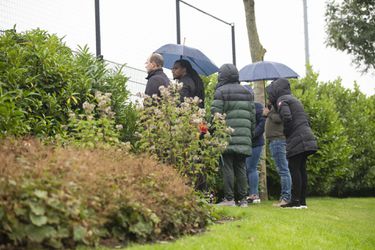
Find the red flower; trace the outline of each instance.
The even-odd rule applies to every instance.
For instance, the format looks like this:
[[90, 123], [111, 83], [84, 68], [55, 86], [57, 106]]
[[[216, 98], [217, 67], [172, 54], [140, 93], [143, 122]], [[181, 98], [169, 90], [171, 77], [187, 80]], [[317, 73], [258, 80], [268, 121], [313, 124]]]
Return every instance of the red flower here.
[[201, 133], [206, 134], [208, 132], [208, 128], [206, 123], [200, 123], [198, 126], [198, 128], [200, 132]]

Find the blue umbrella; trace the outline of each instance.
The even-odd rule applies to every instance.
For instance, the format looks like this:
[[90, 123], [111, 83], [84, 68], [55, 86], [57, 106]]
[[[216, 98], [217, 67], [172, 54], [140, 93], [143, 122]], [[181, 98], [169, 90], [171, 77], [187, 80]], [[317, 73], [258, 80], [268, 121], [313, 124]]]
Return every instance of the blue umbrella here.
[[161, 47], [155, 51], [163, 56], [164, 60], [164, 68], [172, 69], [175, 61], [181, 59], [185, 59], [189, 61], [194, 69], [196, 70], [198, 74], [205, 75], [207, 76], [219, 71], [219, 68], [205, 55], [199, 50], [194, 48], [183, 45], [177, 44], [166, 44]]
[[287, 66], [281, 63], [274, 62], [268, 61], [260, 61], [255, 63], [244, 66], [239, 72], [239, 80], [242, 81], [250, 81], [248, 82], [263, 80], [274, 80], [280, 78], [298, 78], [299, 76], [297, 73]]

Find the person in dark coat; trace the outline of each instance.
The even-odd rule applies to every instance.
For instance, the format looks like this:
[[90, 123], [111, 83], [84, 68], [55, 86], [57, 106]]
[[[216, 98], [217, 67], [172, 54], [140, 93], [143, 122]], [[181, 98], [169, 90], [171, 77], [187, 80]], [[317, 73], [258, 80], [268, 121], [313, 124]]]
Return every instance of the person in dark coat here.
[[260, 203], [259, 190], [258, 191], [259, 181], [259, 173], [257, 168], [262, 152], [264, 143], [265, 144], [263, 135], [265, 126], [265, 118], [263, 115], [263, 106], [261, 103], [255, 102], [256, 118], [256, 123], [255, 128], [254, 135], [252, 139], [252, 155], [246, 158], [246, 168], [248, 184], [249, 185], [247, 201], [250, 203]]
[[318, 150], [317, 142], [310, 127], [309, 119], [304, 110], [302, 103], [295, 97], [291, 93], [289, 80], [281, 78], [274, 81], [266, 88], [269, 100], [279, 113], [283, 122], [284, 130], [286, 141], [287, 158], [289, 163], [289, 167], [292, 179], [292, 200], [288, 203], [280, 207], [301, 208], [306, 208], [306, 196], [307, 180], [306, 165], [307, 157]]
[[145, 64], [145, 67], [147, 71], [148, 75], [146, 78], [148, 80], [146, 86], [145, 90], [145, 94], [152, 97], [153, 95], [157, 95], [159, 97], [161, 96], [159, 88], [161, 86], [168, 87], [170, 82], [169, 78], [166, 75], [163, 71], [162, 66], [163, 68], [164, 61], [162, 55], [161, 55], [157, 53], [153, 53], [147, 60]]
[[189, 97], [193, 98], [196, 96], [202, 101], [198, 104], [200, 108], [204, 108], [204, 101], [205, 97], [204, 90], [204, 85], [202, 80], [199, 75], [192, 67], [189, 61], [183, 59], [175, 61], [174, 65], [172, 69], [173, 78], [177, 80], [181, 83], [183, 83], [182, 89], [180, 91], [180, 101], [183, 102], [185, 97]]
[[234, 130], [230, 137], [229, 143], [222, 156], [223, 160], [223, 164], [222, 168], [224, 187], [224, 200], [217, 205], [228, 206], [235, 206], [234, 195], [234, 187], [235, 181], [238, 190], [241, 208], [249, 206], [246, 199], [247, 189], [247, 184], [246, 167], [245, 163], [246, 157], [250, 156], [252, 151], [252, 143], [251, 139], [254, 135], [255, 121], [255, 111], [253, 95], [239, 83], [239, 74], [237, 68], [232, 64], [224, 64], [219, 70], [218, 79], [218, 83], [216, 87], [214, 98], [211, 108], [211, 114], [216, 115], [217, 113], [222, 114], [226, 114], [226, 124]]

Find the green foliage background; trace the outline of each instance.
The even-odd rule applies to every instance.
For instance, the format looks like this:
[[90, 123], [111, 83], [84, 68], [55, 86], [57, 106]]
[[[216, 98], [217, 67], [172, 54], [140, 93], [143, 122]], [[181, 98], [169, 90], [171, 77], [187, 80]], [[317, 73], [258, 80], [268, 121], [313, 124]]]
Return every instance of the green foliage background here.
[[[42, 30], [37, 29], [23, 33], [18, 33], [14, 30], [9, 30], [0, 36], [0, 136], [13, 135], [17, 136], [32, 135], [40, 137], [52, 137], [65, 133], [64, 128], [68, 123], [69, 111], [78, 115], [83, 112], [82, 107], [83, 102], [95, 102], [94, 92], [98, 91], [112, 93], [111, 104], [112, 110], [116, 113], [115, 118], [117, 124], [121, 124], [123, 128], [120, 132], [121, 138], [131, 140], [135, 122], [134, 108], [128, 101], [129, 93], [126, 89], [127, 78], [121, 73], [121, 68], [109, 69], [103, 60], [98, 60], [89, 52], [87, 47], [80, 48], [77, 54], [73, 54], [72, 50], [63, 43], [61, 39]], [[132, 116], [132, 120], [126, 118]]]
[[353, 56], [353, 63], [364, 72], [369, 72], [375, 70], [375, 30], [374, 26], [375, 22], [375, 2], [372, 0], [348, 0], [340, 1], [330, 0], [326, 2], [326, 11], [325, 15], [327, 39], [327, 45], [345, 52]]

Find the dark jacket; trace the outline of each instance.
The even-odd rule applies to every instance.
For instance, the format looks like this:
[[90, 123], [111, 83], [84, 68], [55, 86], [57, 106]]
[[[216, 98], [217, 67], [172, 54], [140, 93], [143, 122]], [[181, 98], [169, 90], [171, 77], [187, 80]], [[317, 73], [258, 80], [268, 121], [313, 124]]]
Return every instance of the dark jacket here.
[[281, 78], [271, 83], [267, 88], [267, 93], [271, 102], [277, 109], [283, 122], [287, 145], [287, 159], [300, 154], [305, 154], [307, 155], [315, 153], [318, 149], [316, 140], [310, 127], [308, 117], [304, 110], [302, 103], [298, 99], [291, 95], [290, 84], [288, 80]]
[[264, 144], [264, 139], [263, 135], [265, 127], [265, 122], [266, 120], [264, 116], [263, 115], [263, 105], [257, 102], [255, 102], [256, 118], [256, 123], [255, 128], [254, 135], [252, 139], [252, 147], [263, 146]]
[[275, 139], [285, 139], [285, 136], [283, 131], [284, 127], [283, 128], [283, 123], [279, 114], [274, 107], [272, 107], [267, 116], [267, 118], [265, 124], [265, 131], [266, 139], [270, 140], [271, 141]]
[[161, 93], [160, 95], [159, 87], [162, 86], [168, 87], [170, 82], [169, 78], [166, 75], [161, 68], [150, 72], [146, 78], [148, 80], [146, 85], [145, 94], [149, 96], [151, 96], [155, 94], [160, 97]]
[[[178, 82], [183, 83], [183, 85], [180, 91], [180, 101], [183, 102], [185, 97], [192, 98], [196, 97], [195, 96], [199, 97], [202, 101], [199, 105], [199, 107], [203, 108], [204, 106], [204, 102], [205, 96], [204, 98], [204, 93], [199, 93], [197, 84], [199, 84], [203, 85], [203, 82], [195, 83], [193, 79], [190, 75], [186, 74], [186, 75], [179, 79], [178, 78]], [[203, 86], [199, 86], [201, 87], [202, 90], [203, 88]]]
[[214, 99], [211, 108], [211, 113], [213, 114], [217, 113], [226, 114], [226, 122], [228, 126], [234, 129], [234, 132], [231, 134], [229, 144], [224, 153], [231, 153], [240, 154], [246, 156], [251, 156], [252, 148], [252, 143], [251, 139], [254, 135], [255, 121], [255, 110], [253, 97], [239, 82], [239, 77], [237, 68], [232, 64], [225, 64], [219, 69], [218, 82], [216, 87]]

